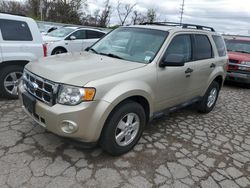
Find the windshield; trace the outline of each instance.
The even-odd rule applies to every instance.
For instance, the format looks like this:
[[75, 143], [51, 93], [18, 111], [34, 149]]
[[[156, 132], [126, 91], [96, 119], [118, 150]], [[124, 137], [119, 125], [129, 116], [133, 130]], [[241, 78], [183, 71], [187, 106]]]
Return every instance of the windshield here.
[[115, 30], [107, 35], [93, 46], [90, 50], [94, 53], [105, 55], [116, 58], [142, 63], [150, 63], [154, 58], [157, 54], [163, 43], [168, 35], [168, 31], [152, 30], [154, 29], [136, 28], [122, 27]]
[[46, 36], [57, 37], [64, 37], [71, 33], [71, 32], [75, 30], [72, 28], [65, 27], [61, 27], [61, 28], [55, 30], [47, 34], [49, 35]]
[[250, 41], [236, 40], [227, 40], [226, 43], [228, 52], [229, 51], [239, 52], [246, 53], [250, 53]]

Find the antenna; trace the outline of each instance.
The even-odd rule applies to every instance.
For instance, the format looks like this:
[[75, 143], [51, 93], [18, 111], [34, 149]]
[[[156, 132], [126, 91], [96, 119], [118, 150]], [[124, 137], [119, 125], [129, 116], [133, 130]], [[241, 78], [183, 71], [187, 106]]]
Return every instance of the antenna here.
[[180, 10], [180, 15], [181, 13], [180, 18], [180, 24], [182, 24], [183, 16], [184, 12], [185, 0], [182, 0], [182, 2]]

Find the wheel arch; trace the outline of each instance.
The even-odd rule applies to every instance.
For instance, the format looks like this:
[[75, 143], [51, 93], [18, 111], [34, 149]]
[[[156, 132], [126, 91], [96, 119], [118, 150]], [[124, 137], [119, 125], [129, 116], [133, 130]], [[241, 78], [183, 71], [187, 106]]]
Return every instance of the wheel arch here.
[[218, 75], [218, 77], [217, 75], [213, 81], [215, 81], [219, 84], [220, 88], [221, 89], [223, 85], [224, 79], [223, 81], [223, 77], [220, 75]]
[[14, 60], [12, 61], [5, 61], [1, 63], [0, 64], [0, 69], [2, 69], [9, 66], [15, 65], [24, 67], [25, 65], [29, 63], [29, 61], [25, 60]]
[[55, 51], [59, 49], [63, 49], [65, 52], [69, 52], [68, 51], [65, 47], [61, 46], [57, 46], [52, 50], [51, 55], [54, 55]]

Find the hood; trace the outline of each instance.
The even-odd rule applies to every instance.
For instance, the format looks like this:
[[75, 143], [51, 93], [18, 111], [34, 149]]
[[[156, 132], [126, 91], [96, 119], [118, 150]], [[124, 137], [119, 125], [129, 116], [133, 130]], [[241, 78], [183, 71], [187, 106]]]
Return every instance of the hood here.
[[88, 82], [107, 77], [116, 74], [138, 68], [145, 66], [146, 64], [132, 62], [95, 54], [86, 52], [82, 52], [80, 53], [69, 53], [51, 56], [49, 57], [40, 59], [39, 61], [27, 64], [25, 68], [29, 71], [37, 75], [47, 79], [55, 82], [78, 86], [83, 86]]
[[53, 37], [45, 35], [43, 36], [41, 37], [43, 37], [43, 41], [46, 42], [52, 42], [62, 40], [62, 38], [58, 37]]
[[231, 59], [241, 61], [249, 61], [250, 63], [250, 54], [246, 53], [234, 52], [229, 51], [228, 53], [229, 59]]

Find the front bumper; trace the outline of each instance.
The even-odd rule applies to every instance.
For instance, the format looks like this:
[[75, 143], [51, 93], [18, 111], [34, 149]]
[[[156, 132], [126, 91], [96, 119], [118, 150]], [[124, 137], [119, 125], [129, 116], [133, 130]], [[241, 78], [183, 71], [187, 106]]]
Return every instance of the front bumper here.
[[246, 73], [234, 72], [227, 72], [227, 75], [226, 80], [229, 81], [237, 82], [241, 83], [250, 84], [250, 73]]
[[[64, 137], [68, 137], [84, 142], [88, 142], [93, 143], [98, 141], [103, 125], [111, 110], [111, 104], [105, 101], [99, 101], [83, 102], [78, 105], [74, 106], [69, 106], [65, 105], [57, 104], [50, 106], [36, 99], [35, 110], [35, 114], [31, 114], [23, 105], [22, 93], [26, 92], [21, 82], [19, 88], [19, 97], [22, 107], [26, 113], [40, 125], [45, 128], [51, 132]], [[78, 129], [73, 133], [66, 133], [61, 130], [62, 123], [64, 120], [73, 122], [78, 125]]]

